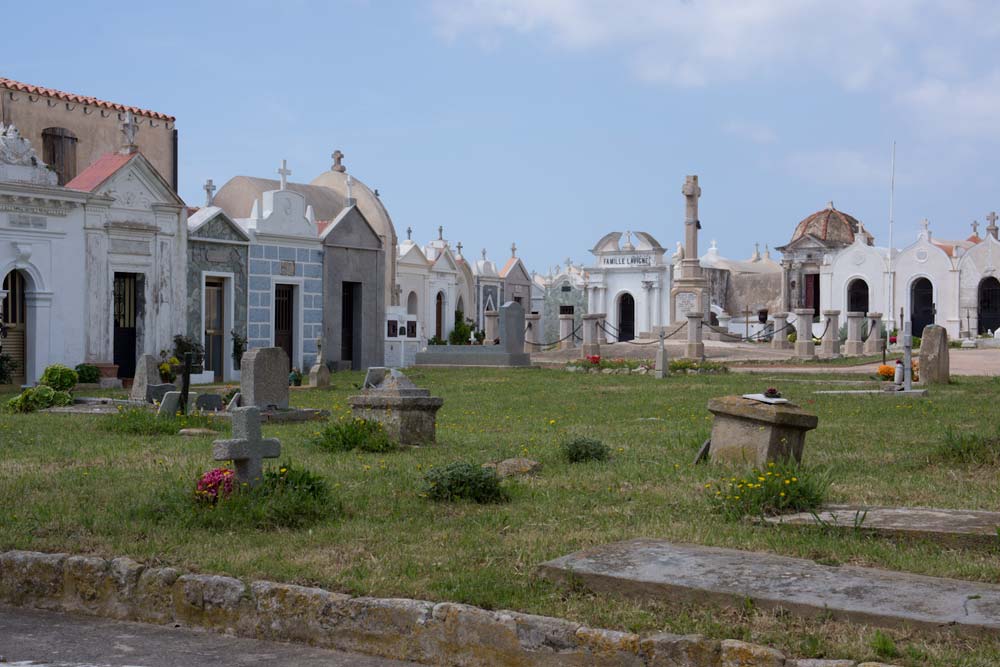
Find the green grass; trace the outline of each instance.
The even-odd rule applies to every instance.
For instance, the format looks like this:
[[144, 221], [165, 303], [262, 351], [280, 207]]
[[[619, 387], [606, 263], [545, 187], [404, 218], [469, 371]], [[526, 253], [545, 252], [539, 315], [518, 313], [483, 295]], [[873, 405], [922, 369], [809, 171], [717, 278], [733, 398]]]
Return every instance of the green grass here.
[[[151, 501], [192, 489], [198, 474], [213, 467], [211, 437], [147, 436], [107, 431], [104, 417], [0, 413], [0, 549], [31, 549], [130, 557], [198, 571], [309, 584], [354, 594], [444, 600], [565, 617], [595, 626], [634, 631], [700, 632], [710, 636], [768, 643], [799, 657], [873, 659], [872, 630], [822, 618], [810, 620], [752, 608], [728, 610], [701, 604], [643, 603], [554, 586], [534, 576], [538, 563], [593, 545], [642, 537], [777, 553], [825, 562], [870, 566], [979, 581], [1000, 582], [998, 551], [953, 549], [928, 541], [888, 541], [859, 532], [841, 533], [819, 529], [790, 530], [731, 520], [711, 510], [703, 485], [720, 479], [720, 468], [691, 462], [710, 429], [709, 397], [779, 388], [785, 396], [820, 415], [819, 428], [808, 435], [804, 463], [830, 471], [829, 502], [995, 509], [1000, 505], [997, 464], [965, 465], [937, 456], [949, 428], [993, 434], [1000, 382], [970, 378], [933, 390], [930, 399], [909, 401], [867, 396], [813, 395], [812, 390], [832, 387], [741, 375], [676, 375], [660, 381], [644, 376], [571, 374], [560, 370], [412, 370], [409, 377], [446, 401], [438, 416], [438, 445], [387, 453], [326, 451], [310, 443], [323, 424], [265, 425], [265, 436], [281, 438], [283, 459], [324, 476], [339, 510], [305, 528], [268, 531], [166, 520], [143, 511]], [[526, 455], [544, 464], [539, 475], [503, 483], [511, 498], [506, 504], [436, 503], [421, 496], [426, 471], [456, 461], [485, 462]], [[896, 665], [1000, 665], [1000, 642], [893, 630], [884, 632], [899, 652]], [[361, 374], [336, 374], [331, 389], [292, 391], [294, 405], [323, 408], [342, 416]], [[575, 437], [598, 438], [613, 450], [610, 459], [575, 466], [564, 459], [560, 443]]]

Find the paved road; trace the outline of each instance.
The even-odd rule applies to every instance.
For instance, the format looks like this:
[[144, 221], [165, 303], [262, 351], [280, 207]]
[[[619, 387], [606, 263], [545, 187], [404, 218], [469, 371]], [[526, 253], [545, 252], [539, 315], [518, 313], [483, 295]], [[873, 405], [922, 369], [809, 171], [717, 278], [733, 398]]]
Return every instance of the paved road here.
[[302, 646], [237, 638], [185, 629], [123, 622], [90, 617], [0, 606], [0, 663], [5, 667], [19, 666], [48, 667], [185, 667], [204, 664], [214, 667], [242, 667], [259, 665], [317, 667], [415, 667], [415, 663], [409, 663], [318, 649]]

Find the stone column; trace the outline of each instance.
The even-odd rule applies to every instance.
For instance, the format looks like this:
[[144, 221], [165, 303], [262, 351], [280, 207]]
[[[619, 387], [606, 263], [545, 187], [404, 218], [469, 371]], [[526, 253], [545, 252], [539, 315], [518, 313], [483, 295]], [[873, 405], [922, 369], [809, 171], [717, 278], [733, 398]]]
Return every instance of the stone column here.
[[600, 356], [600, 346], [598, 333], [599, 329], [598, 323], [604, 319], [605, 315], [601, 313], [595, 314], [586, 314], [582, 316], [583, 321], [582, 325], [583, 335], [582, 356]]
[[576, 347], [576, 343], [572, 334], [574, 330], [574, 315], [570, 314], [559, 314], [559, 349], [572, 349]]
[[868, 332], [869, 334], [864, 343], [864, 354], [869, 355], [877, 355], [881, 353], [884, 345], [881, 330], [881, 326], [882, 313], [878, 312], [868, 312], [866, 315], [868, 322]]
[[840, 351], [839, 328], [839, 310], [824, 310], [823, 314], [827, 322], [821, 345], [821, 356], [825, 358], [839, 358], [841, 355]]
[[863, 342], [861, 336], [862, 323], [865, 317], [865, 313], [858, 311], [849, 311], [847, 314], [847, 339], [845, 349], [845, 354], [849, 356], [859, 356], [863, 354]]
[[541, 342], [541, 336], [542, 334], [540, 324], [541, 315], [537, 313], [530, 313], [525, 315], [525, 320], [527, 325], [525, 335], [524, 353], [529, 353], [540, 352], [541, 348], [536, 344]]
[[789, 329], [786, 329], [787, 325], [788, 313], [783, 312], [773, 314], [773, 334], [771, 340], [771, 348], [781, 350], [791, 349], [792, 345], [788, 339]]
[[493, 345], [498, 335], [499, 315], [498, 311], [493, 310], [484, 312], [485, 322], [485, 334], [484, 345]]
[[702, 327], [704, 315], [700, 312], [690, 312], [686, 314], [688, 326], [687, 327], [687, 334], [686, 357], [691, 359], [700, 360], [704, 359], [704, 345], [702, 341]]
[[726, 313], [722, 313], [716, 317], [718, 317], [719, 325], [724, 331], [729, 332], [729, 325], [732, 319], [732, 316]]
[[815, 350], [815, 346], [812, 339], [812, 318], [814, 313], [813, 309], [801, 309], [795, 309], [796, 321], [796, 332], [795, 357], [802, 359], [813, 359], [816, 357]]

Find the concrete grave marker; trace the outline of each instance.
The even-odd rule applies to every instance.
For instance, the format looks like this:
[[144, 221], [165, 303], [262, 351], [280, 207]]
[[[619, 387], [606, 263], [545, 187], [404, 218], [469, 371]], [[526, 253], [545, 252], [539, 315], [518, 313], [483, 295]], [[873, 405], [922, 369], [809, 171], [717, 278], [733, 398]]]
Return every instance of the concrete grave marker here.
[[222, 396], [214, 393], [205, 393], [198, 396], [192, 403], [197, 410], [208, 411], [222, 411], [225, 407]]
[[148, 384], [146, 390], [146, 401], [153, 403], [161, 403], [168, 392], [178, 391], [176, 385], [169, 383], [163, 384]]
[[288, 356], [282, 348], [276, 347], [256, 348], [244, 353], [241, 364], [241, 382], [240, 386], [241, 404], [265, 409], [274, 407], [286, 410], [289, 406], [289, 397], [288, 380], [290, 369]]
[[234, 409], [232, 416], [232, 439], [213, 441], [213, 458], [217, 461], [233, 461], [236, 471], [237, 482], [254, 486], [259, 483], [262, 473], [262, 464], [264, 458], [278, 458], [281, 450], [279, 440], [274, 438], [262, 438], [261, 427], [260, 410], [254, 406]]
[[323, 342], [323, 338], [317, 338], [316, 342], [317, 348], [316, 360], [309, 372], [309, 385], [314, 388], [319, 387], [327, 387], [330, 383], [330, 372], [326, 365], [322, 352]]
[[148, 393], [148, 387], [160, 384], [159, 364], [157, 359], [154, 355], [148, 354], [142, 354], [137, 361], [134, 379], [130, 393], [130, 398], [135, 401], [150, 402], [152, 401]]
[[774, 461], [779, 461], [791, 458], [801, 462], [806, 432], [816, 428], [819, 418], [792, 403], [771, 404], [738, 396], [728, 396], [710, 399], [708, 409], [714, 415], [709, 452], [710, 460], [737, 463], [747, 463], [759, 466]]
[[347, 399], [354, 417], [377, 421], [382, 424], [390, 438], [402, 445], [414, 445], [433, 444], [436, 440], [436, 413], [444, 403], [442, 398], [430, 396], [429, 390], [418, 388], [401, 371], [380, 367], [369, 368], [365, 380], [363, 393]]
[[946, 328], [936, 325], [931, 325], [924, 328], [919, 351], [919, 378], [924, 385], [935, 384], [946, 384], [950, 382], [950, 353], [948, 345], [948, 337]]

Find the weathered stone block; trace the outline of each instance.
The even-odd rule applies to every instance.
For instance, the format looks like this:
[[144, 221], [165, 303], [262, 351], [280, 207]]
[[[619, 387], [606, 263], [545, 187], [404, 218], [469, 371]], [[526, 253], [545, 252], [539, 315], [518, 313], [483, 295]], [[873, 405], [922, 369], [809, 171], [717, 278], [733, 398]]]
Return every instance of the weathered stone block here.
[[428, 662], [428, 656], [433, 654], [434, 646], [427, 648], [426, 626], [431, 623], [434, 604], [430, 602], [405, 599], [385, 599], [361, 597], [348, 600], [334, 610], [339, 618], [333, 619], [336, 629], [328, 635], [332, 647], [340, 650], [360, 652], [395, 659]]
[[667, 633], [660, 633], [644, 638], [641, 642], [640, 646], [642, 654], [646, 657], [648, 667], [713, 667], [718, 664], [721, 649], [719, 641], [707, 639], [700, 635], [678, 635]]
[[149, 401], [148, 390], [149, 386], [160, 384], [160, 378], [157, 357], [150, 354], [142, 354], [137, 361], [134, 378], [130, 394], [130, 398], [135, 401]]
[[919, 351], [919, 377], [921, 382], [926, 385], [933, 384], [946, 384], [950, 382], [950, 353], [948, 345], [948, 337], [946, 328], [936, 325], [931, 325], [924, 328]]
[[135, 605], [138, 594], [139, 579], [146, 567], [129, 558], [121, 557], [113, 559], [110, 563], [108, 574], [113, 588], [112, 595], [105, 608], [105, 613], [113, 618], [126, 619], [132, 619], [135, 615]]
[[533, 652], [559, 652], [568, 651], [576, 648], [578, 644], [576, 633], [582, 625], [567, 620], [508, 611], [498, 612], [508, 616], [514, 621], [519, 641], [523, 649]]
[[642, 667], [644, 662], [640, 654], [640, 637], [636, 634], [581, 626], [575, 633], [579, 646], [586, 648], [595, 657], [591, 664], [612, 664], [627, 667], [633, 666]]
[[288, 408], [289, 402], [288, 376], [290, 372], [290, 363], [287, 355], [283, 349], [278, 347], [254, 348], [244, 353], [241, 363], [241, 405], [262, 408], [276, 407], [283, 409]]
[[64, 608], [71, 610], [94, 614], [99, 613], [112, 597], [114, 592], [113, 581], [109, 575], [110, 563], [102, 558], [85, 556], [69, 556], [64, 563]]
[[721, 646], [719, 667], [784, 667], [786, 662], [784, 654], [777, 650], [736, 640], [722, 640]]
[[134, 599], [135, 620], [156, 623], [164, 623], [172, 621], [174, 617], [173, 588], [181, 573], [176, 568], [149, 568], [142, 571], [139, 576]]
[[301, 641], [320, 646], [332, 646], [327, 634], [337, 621], [336, 609], [351, 597], [320, 589], [257, 580], [251, 586], [256, 614], [256, 634], [258, 638], [286, 641]]
[[12, 551], [0, 554], [0, 599], [10, 604], [50, 609], [59, 607], [63, 593], [64, 579], [64, 565], [67, 554], [49, 554], [25, 551]]
[[250, 602], [245, 596], [247, 586], [240, 580], [228, 577], [211, 575], [184, 575], [178, 578], [173, 588], [174, 613], [176, 620], [195, 626], [219, 629], [229, 632], [235, 632], [251, 623], [249, 611], [253, 608]]
[[453, 603], [439, 603], [433, 609], [432, 616], [435, 621], [433, 643], [437, 645], [435, 659], [451, 665], [462, 665], [477, 666], [487, 662], [494, 664], [505, 664], [520, 656], [520, 645], [515, 621], [509, 616], [466, 605]]
[[837, 660], [815, 659], [800, 659], [796, 660], [786, 660], [786, 667], [855, 667], [857, 663], [851, 660]]
[[709, 454], [712, 460], [760, 465], [790, 458], [801, 461], [806, 432], [816, 428], [819, 418], [791, 403], [768, 404], [738, 396], [729, 396], [710, 399], [707, 409], [714, 414]]

